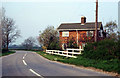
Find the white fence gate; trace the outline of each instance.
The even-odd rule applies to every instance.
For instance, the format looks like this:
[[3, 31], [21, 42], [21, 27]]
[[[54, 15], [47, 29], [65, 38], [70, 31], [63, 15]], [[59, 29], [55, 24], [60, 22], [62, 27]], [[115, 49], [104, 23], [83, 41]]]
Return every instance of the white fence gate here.
[[58, 55], [63, 56], [76, 58], [78, 57], [74, 55], [80, 55], [83, 50], [83, 49], [80, 48], [80, 49], [67, 48], [66, 51], [53, 50], [46, 50], [46, 53]]

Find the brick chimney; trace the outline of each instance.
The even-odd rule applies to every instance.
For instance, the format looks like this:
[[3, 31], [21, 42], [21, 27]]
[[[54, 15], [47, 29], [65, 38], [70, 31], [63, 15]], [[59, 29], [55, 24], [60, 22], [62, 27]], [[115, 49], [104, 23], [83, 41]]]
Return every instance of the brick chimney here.
[[81, 18], [81, 25], [84, 25], [86, 22], [86, 18], [87, 17], [83, 16]]

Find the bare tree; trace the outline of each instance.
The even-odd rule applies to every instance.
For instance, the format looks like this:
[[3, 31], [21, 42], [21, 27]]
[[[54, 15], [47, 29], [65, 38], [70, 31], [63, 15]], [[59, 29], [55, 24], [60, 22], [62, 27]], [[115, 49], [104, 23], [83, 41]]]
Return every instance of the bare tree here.
[[30, 38], [25, 39], [23, 43], [22, 42], [22, 46], [24, 46], [24, 48], [29, 50], [32, 49], [33, 49], [33, 48], [36, 44], [36, 40], [32, 37], [28, 37]]
[[113, 29], [117, 28], [117, 25], [115, 21], [109, 21], [111, 22], [107, 22], [105, 26], [106, 29], [108, 34], [111, 35], [109, 34], [115, 33], [115, 30]]
[[8, 48], [9, 44], [15, 42], [16, 39], [20, 36], [20, 32], [17, 28], [15, 24], [15, 21], [11, 18], [9, 18], [4, 15], [1, 21], [2, 29], [2, 47], [7, 49], [8, 51]]
[[0, 8], [0, 53], [2, 49], [2, 27], [1, 23], [2, 15], [2, 8]]
[[117, 25], [116, 21], [111, 21], [107, 23], [106, 22], [105, 28], [106, 26], [107, 37], [113, 39], [118, 40], [119, 38], [119, 31], [117, 31], [118, 26]]

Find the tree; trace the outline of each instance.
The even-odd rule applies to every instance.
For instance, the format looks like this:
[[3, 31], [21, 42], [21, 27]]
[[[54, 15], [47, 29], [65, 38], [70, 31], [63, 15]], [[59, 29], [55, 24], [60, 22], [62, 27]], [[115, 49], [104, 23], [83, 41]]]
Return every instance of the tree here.
[[41, 44], [47, 48], [48, 49], [56, 49], [57, 47], [57, 50], [59, 46], [58, 43], [59, 43], [58, 40], [59, 42], [58, 38], [58, 34], [57, 30], [55, 30], [53, 26], [49, 26], [51, 27], [47, 27], [43, 32], [40, 32], [38, 40], [40, 44]]
[[[1, 22], [2, 28], [2, 47], [6, 49], [7, 51], [8, 49], [9, 44], [15, 42], [16, 39], [20, 36], [20, 32], [17, 28], [15, 24], [15, 22], [12, 18], [6, 17], [8, 16], [3, 15]], [[4, 12], [5, 12], [5, 11], [4, 10]]]
[[[1, 52], [2, 48], [2, 31], [1, 18], [0, 17], [0, 52]], [[0, 8], [0, 16], [1, 17], [2, 17], [2, 8]]]
[[115, 30], [117, 27], [117, 25], [115, 21], [111, 21], [107, 23], [106, 24], [105, 26], [108, 37], [116, 36], [115, 35]]
[[33, 37], [28, 37], [30, 38], [25, 39], [23, 43], [22, 42], [22, 46], [24, 46], [24, 48], [28, 50], [33, 49], [34, 45], [35, 47], [36, 41]]

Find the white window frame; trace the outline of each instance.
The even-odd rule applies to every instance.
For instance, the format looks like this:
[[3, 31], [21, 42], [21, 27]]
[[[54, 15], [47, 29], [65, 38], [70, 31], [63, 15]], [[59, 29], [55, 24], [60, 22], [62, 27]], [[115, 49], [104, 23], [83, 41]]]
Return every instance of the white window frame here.
[[62, 33], [62, 37], [69, 37], [69, 31], [63, 31]]

